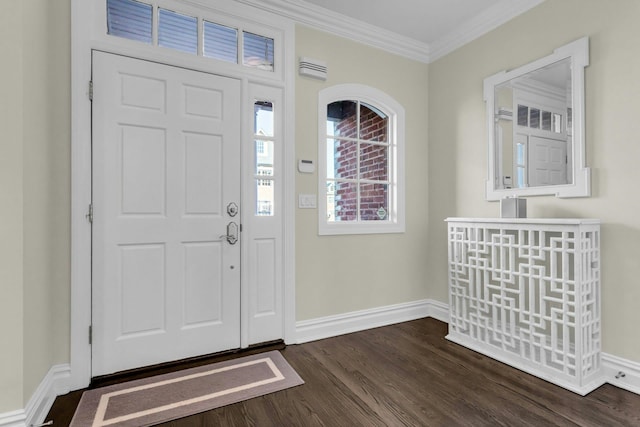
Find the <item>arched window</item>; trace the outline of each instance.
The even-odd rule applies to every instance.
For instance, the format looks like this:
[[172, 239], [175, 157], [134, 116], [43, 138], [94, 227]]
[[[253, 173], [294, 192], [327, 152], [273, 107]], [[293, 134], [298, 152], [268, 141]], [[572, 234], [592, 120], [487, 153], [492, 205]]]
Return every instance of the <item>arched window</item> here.
[[404, 231], [404, 108], [382, 91], [363, 85], [349, 84], [334, 86], [321, 91], [319, 95], [319, 235], [342, 234], [394, 233]]

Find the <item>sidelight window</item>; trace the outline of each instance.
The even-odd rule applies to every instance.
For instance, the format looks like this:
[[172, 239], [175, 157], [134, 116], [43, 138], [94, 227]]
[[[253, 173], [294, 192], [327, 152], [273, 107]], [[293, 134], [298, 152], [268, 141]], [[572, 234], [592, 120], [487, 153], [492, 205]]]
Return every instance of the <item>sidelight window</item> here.
[[256, 101], [254, 104], [254, 148], [253, 152], [255, 160], [254, 176], [256, 193], [256, 209], [255, 214], [259, 216], [273, 216], [275, 204], [274, 167], [274, 145], [275, 141], [274, 122], [274, 112], [273, 103], [268, 101]]

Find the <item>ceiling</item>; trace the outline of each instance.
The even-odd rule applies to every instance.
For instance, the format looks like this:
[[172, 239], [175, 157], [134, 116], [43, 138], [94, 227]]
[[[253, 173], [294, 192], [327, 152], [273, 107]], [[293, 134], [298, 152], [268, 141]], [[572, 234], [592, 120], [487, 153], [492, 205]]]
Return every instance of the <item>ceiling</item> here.
[[544, 0], [287, 0], [238, 0], [255, 4], [292, 18], [299, 22], [371, 45], [427, 63], [439, 58], [543, 2]]
[[308, 2], [327, 9], [427, 44], [431, 44], [464, 23], [503, 2], [502, 0], [352, 0], [305, 0]]

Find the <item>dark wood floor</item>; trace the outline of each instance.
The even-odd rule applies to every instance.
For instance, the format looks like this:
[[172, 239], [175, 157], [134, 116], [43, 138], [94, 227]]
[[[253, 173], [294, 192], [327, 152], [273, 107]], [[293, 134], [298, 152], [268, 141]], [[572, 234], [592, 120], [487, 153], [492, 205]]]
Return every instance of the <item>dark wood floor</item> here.
[[[582, 397], [445, 340], [448, 325], [433, 319], [422, 319], [400, 324], [284, 348], [282, 354], [305, 381], [304, 385], [164, 424], [171, 427], [226, 426], [448, 426], [640, 426], [640, 396], [606, 384], [583, 398]], [[68, 425], [82, 392], [74, 392], [56, 399], [47, 420], [54, 420], [54, 427]]]

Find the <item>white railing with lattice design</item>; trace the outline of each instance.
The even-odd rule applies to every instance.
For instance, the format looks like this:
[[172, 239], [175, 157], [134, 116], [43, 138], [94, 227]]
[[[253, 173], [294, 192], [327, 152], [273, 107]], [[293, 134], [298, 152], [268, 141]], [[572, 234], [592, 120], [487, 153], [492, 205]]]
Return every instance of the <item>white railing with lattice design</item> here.
[[585, 395], [604, 383], [601, 366], [600, 251], [600, 220], [582, 219], [494, 219], [448, 218], [448, 248], [450, 315], [448, 339], [580, 394]]

